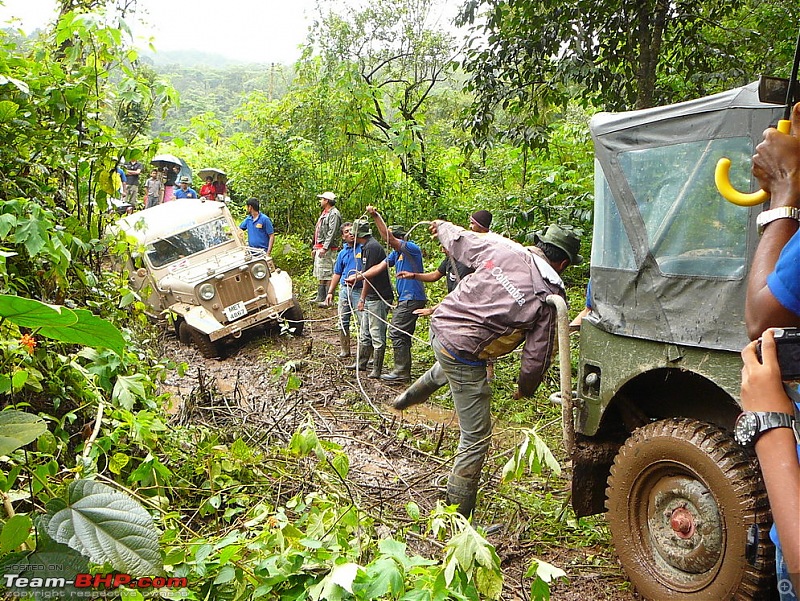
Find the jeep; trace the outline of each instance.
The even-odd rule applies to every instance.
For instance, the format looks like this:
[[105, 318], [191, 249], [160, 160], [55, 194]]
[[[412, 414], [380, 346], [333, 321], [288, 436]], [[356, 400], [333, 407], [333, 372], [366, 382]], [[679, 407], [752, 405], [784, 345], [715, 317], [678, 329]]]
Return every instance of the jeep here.
[[134, 291], [140, 293], [150, 315], [156, 318], [167, 314], [172, 317], [176, 334], [184, 344], [194, 343], [204, 357], [220, 356], [221, 343], [227, 339], [239, 337], [246, 329], [283, 322], [297, 335], [303, 331], [303, 313], [298, 301], [293, 297], [291, 276], [276, 266], [265, 250], [249, 247], [244, 243], [241, 231], [223, 202], [198, 199], [181, 199], [134, 213], [118, 221], [115, 227], [133, 242], [127, 264], [130, 285]]
[[737, 89], [680, 104], [616, 114], [603, 113], [593, 116], [590, 127], [595, 147], [595, 206], [590, 278], [592, 312], [581, 323], [577, 388], [573, 393], [574, 439], [568, 443], [573, 464], [572, 504], [578, 517], [605, 511], [613, 544], [630, 581], [643, 598], [653, 600], [709, 601], [768, 598], [775, 578], [774, 553], [768, 534], [772, 517], [755, 456], [734, 442], [731, 430], [740, 411], [741, 350], [748, 342], [743, 318], [749, 264], [758, 242], [755, 220], [762, 207], [740, 207], [723, 200], [714, 185], [715, 164], [722, 156], [732, 159], [731, 182], [739, 191], [752, 189], [750, 159], [764, 130], [777, 122], [783, 108], [762, 100], [758, 82]]

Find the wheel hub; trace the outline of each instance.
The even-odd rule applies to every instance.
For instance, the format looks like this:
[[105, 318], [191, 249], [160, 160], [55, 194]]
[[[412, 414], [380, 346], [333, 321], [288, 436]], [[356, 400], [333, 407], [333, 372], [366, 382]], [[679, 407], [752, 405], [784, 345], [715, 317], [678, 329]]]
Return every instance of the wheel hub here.
[[713, 569], [720, 559], [723, 545], [722, 536], [723, 525], [714, 497], [702, 482], [686, 476], [663, 477], [651, 488], [647, 504], [647, 518], [654, 549], [669, 566], [693, 574], [700, 574]]

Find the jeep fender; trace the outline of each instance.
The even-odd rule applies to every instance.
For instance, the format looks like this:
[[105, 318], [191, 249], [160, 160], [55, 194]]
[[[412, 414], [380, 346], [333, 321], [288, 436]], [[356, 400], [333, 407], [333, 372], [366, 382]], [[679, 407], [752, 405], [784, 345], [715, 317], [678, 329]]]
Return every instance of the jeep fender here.
[[184, 319], [188, 325], [205, 334], [210, 334], [225, 327], [217, 321], [205, 308], [199, 306], [182, 303], [178, 303], [171, 306], [170, 310]]

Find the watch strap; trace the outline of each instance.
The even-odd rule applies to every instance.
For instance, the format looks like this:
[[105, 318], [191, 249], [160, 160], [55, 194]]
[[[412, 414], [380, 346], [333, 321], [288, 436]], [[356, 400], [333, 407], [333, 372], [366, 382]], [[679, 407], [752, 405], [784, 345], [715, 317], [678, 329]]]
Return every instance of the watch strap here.
[[800, 209], [793, 207], [779, 207], [761, 212], [757, 217], [756, 222], [759, 235], [762, 234], [766, 226], [774, 221], [781, 219], [793, 219], [800, 222]]

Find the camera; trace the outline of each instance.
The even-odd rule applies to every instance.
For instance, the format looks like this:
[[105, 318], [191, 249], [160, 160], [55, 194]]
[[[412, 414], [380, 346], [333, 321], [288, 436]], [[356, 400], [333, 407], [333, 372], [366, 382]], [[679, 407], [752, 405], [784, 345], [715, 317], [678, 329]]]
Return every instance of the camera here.
[[[773, 333], [776, 346], [777, 356], [781, 374], [783, 380], [791, 380], [800, 379], [800, 328], [773, 328]], [[761, 346], [761, 340], [759, 339], [756, 350], [759, 361], [762, 361]]]

